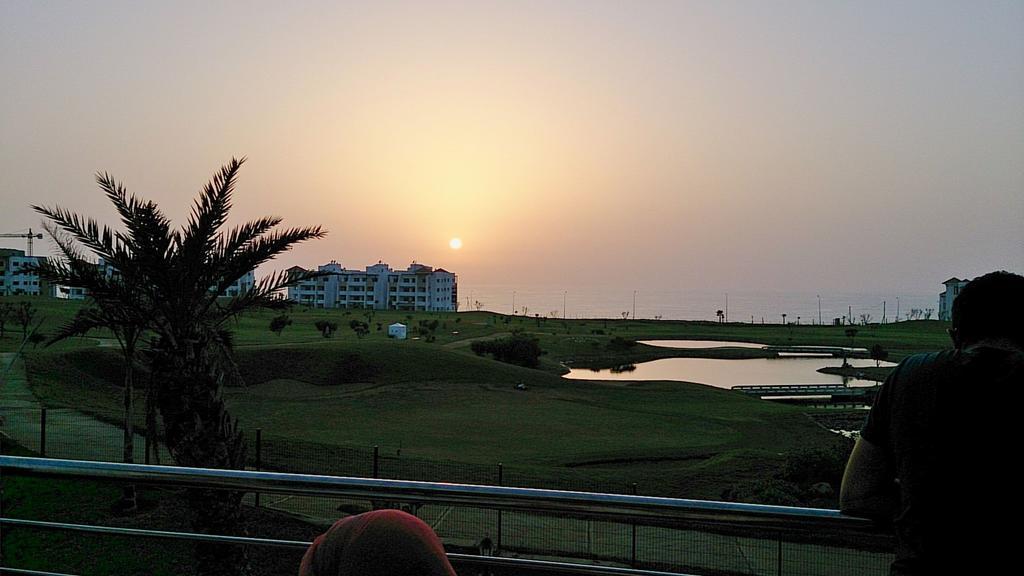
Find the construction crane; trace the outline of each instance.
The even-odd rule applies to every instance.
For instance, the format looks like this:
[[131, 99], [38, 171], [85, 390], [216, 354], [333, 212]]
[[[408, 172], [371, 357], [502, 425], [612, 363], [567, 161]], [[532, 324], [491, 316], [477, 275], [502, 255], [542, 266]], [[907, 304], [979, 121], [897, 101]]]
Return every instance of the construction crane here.
[[0, 234], [0, 238], [27, 238], [27, 256], [33, 256], [33, 239], [42, 239], [43, 235], [40, 233], [34, 233], [30, 227], [26, 233]]

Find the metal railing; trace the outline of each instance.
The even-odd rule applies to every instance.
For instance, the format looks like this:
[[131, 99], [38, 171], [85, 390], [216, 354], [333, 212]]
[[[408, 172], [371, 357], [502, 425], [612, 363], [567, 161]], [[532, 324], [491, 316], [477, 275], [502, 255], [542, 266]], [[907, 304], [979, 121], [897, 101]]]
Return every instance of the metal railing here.
[[[364, 499], [374, 501], [441, 504], [507, 511], [539, 512], [644, 526], [660, 526], [684, 529], [695, 524], [729, 532], [765, 536], [792, 533], [812, 533], [819, 537], [851, 538], [885, 547], [891, 544], [891, 535], [880, 532], [870, 521], [843, 516], [834, 510], [654, 497], [538, 489], [250, 471], [205, 469], [6, 456], [0, 456], [0, 474], [131, 482], [135, 484], [230, 490], [249, 492]], [[0, 525], [87, 533], [297, 548], [308, 547], [309, 542], [72, 524], [0, 517]], [[653, 576], [679, 573], [562, 562], [460, 554], [449, 554], [453, 564], [473, 567], [519, 569], [534, 573]], [[0, 573], [45, 575], [50, 573], [0, 568]]]

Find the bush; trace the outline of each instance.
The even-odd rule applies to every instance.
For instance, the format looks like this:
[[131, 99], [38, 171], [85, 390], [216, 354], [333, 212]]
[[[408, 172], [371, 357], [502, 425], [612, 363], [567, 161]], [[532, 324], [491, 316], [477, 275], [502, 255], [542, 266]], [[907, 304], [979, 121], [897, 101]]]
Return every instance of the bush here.
[[833, 486], [839, 486], [841, 482], [850, 450], [849, 446], [838, 443], [826, 448], [818, 448], [797, 452], [788, 456], [781, 476], [786, 480], [805, 487], [820, 482], [826, 482]]
[[607, 347], [609, 350], [624, 351], [628, 351], [637, 345], [637, 342], [633, 340], [629, 340], [625, 339], [620, 336], [616, 336], [608, 343]]
[[359, 338], [363, 337], [369, 333], [369, 325], [368, 323], [353, 319], [349, 323], [350, 328], [356, 333]]
[[758, 480], [748, 481], [737, 485], [723, 491], [721, 498], [726, 501], [788, 506], [798, 506], [803, 504], [801, 489], [794, 483], [774, 478], [769, 478]]
[[490, 354], [498, 361], [531, 368], [537, 367], [539, 363], [539, 357], [543, 352], [537, 339], [520, 334], [516, 334], [509, 337], [486, 341], [474, 341], [471, 345], [472, 351], [478, 355]]

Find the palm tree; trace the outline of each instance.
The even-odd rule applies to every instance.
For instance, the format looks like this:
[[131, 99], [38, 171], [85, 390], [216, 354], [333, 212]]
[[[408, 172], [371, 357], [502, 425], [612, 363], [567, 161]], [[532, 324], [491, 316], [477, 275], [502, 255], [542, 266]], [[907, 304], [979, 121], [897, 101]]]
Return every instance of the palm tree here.
[[[111, 260], [115, 269], [130, 269], [138, 291], [136, 314], [145, 319], [145, 329], [153, 334], [148, 356], [153, 382], [154, 403], [164, 423], [164, 440], [174, 461], [181, 466], [240, 469], [245, 465], [245, 441], [237, 423], [227, 411], [221, 390], [225, 385], [241, 382], [233, 360], [231, 322], [243, 313], [259, 308], [284, 309], [288, 302], [279, 295], [283, 288], [319, 275], [315, 273], [291, 274], [280, 272], [264, 277], [251, 289], [229, 298], [219, 297], [238, 278], [301, 242], [325, 236], [320, 226], [276, 230], [282, 219], [267, 216], [224, 231], [238, 174], [244, 160], [231, 159], [202, 190], [185, 225], [176, 230], [156, 205], [127, 195], [119, 184], [106, 193], [117, 207], [127, 232], [114, 232], [59, 209], [40, 212], [96, 254], [105, 258], [109, 246], [128, 245], [126, 261]], [[195, 531], [226, 534], [238, 530], [241, 492], [219, 493], [206, 490], [189, 490], [188, 497]], [[243, 550], [201, 544], [197, 547], [198, 567], [201, 574], [229, 574], [247, 571]]]
[[[139, 268], [136, 259], [140, 244], [145, 243], [145, 233], [137, 224], [156, 209], [155, 203], [141, 201], [130, 195], [107, 174], [97, 174], [97, 182], [120, 214], [126, 231], [118, 232], [60, 208], [32, 207], [50, 221], [44, 225], [62, 256], [57, 259], [42, 259], [33, 270], [42, 278], [52, 283], [85, 288], [89, 296], [89, 306], [80, 310], [76, 316], [49, 339], [48, 345], [73, 336], [83, 335], [98, 329], [107, 329], [114, 335], [121, 349], [124, 363], [123, 412], [124, 427], [123, 448], [123, 462], [134, 462], [134, 380], [138, 345], [147, 324], [146, 309]], [[135, 509], [135, 486], [130, 485], [125, 489], [124, 509]], [[90, 263], [79, 249], [80, 244], [102, 260], [103, 265]], [[155, 429], [147, 416], [147, 455]]]

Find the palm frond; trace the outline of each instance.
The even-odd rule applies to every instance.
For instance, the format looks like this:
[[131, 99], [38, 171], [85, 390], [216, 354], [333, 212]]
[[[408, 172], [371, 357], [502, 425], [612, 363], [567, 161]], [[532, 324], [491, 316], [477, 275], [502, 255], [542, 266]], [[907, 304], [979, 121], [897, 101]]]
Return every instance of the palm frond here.
[[46, 207], [38, 205], [32, 205], [33, 210], [47, 218], [58, 228], [69, 234], [77, 241], [97, 255], [115, 264], [119, 254], [119, 247], [121, 240], [114, 230], [107, 226], [100, 226], [93, 218], [84, 218], [65, 209], [58, 207]]
[[194, 202], [191, 213], [180, 237], [179, 251], [186, 261], [199, 262], [214, 248], [218, 230], [224, 225], [231, 207], [231, 198], [241, 165], [245, 162], [244, 156], [241, 160], [233, 158], [228, 164], [223, 166], [204, 187], [200, 195]]
[[102, 311], [95, 307], [81, 308], [73, 318], [62, 325], [57, 330], [46, 342], [46, 347], [53, 344], [72, 337], [83, 336], [97, 329], [105, 329], [110, 328], [110, 320], [104, 315]]
[[309, 240], [322, 238], [327, 234], [320, 226], [291, 228], [280, 231], [273, 231], [254, 239], [238, 249], [230, 260], [224, 262], [220, 277], [216, 285], [219, 294], [244, 274], [271, 260], [277, 256], [289, 250], [298, 244]]

